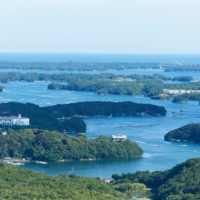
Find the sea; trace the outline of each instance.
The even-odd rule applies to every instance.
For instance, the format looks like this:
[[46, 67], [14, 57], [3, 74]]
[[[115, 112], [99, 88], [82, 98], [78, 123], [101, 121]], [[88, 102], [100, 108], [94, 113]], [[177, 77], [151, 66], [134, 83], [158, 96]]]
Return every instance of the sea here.
[[[183, 141], [164, 141], [164, 135], [168, 132], [187, 124], [200, 122], [200, 107], [198, 101], [190, 101], [186, 104], [175, 104], [170, 101], [152, 100], [150, 98], [142, 96], [123, 96], [113, 95], [101, 96], [97, 95], [92, 92], [80, 92], [61, 90], [48, 90], [47, 87], [50, 82], [12, 82], [8, 84], [0, 84], [8, 90], [4, 93], [0, 93], [0, 103], [15, 101], [23, 103], [30, 102], [42, 106], [46, 106], [60, 104], [67, 104], [86, 101], [111, 101], [115, 102], [130, 101], [138, 103], [148, 103], [166, 107], [167, 115], [162, 117], [143, 116], [137, 117], [88, 118], [83, 120], [87, 123], [87, 129], [86, 133], [89, 138], [94, 139], [101, 135], [111, 136], [113, 134], [125, 134], [131, 140], [137, 143], [144, 151], [144, 153], [141, 158], [126, 160], [113, 160], [75, 161], [59, 163], [55, 162], [46, 164], [26, 163], [23, 167], [54, 176], [61, 174], [75, 174], [79, 176], [84, 176], [105, 178], [109, 178], [112, 174], [116, 173], [120, 174], [124, 173], [150, 170], [148, 171], [164, 170], [169, 169], [174, 166], [191, 158], [195, 158], [200, 156], [200, 144]], [[58, 62], [62, 61], [101, 62], [161, 62], [173, 60], [183, 63], [200, 63], [200, 55], [129, 55], [122, 55], [86, 54], [82, 55], [76, 54], [25, 54], [6, 54], [0, 53], [0, 61], [10, 62], [14, 61], [19, 62], [37, 62], [41, 61]], [[149, 70], [128, 70], [124, 71], [110, 70], [115, 74], [131, 74], [135, 73], [144, 74], [161, 74], [172, 77], [179, 76], [183, 74], [188, 75], [188, 73], [180, 72], [166, 72], [159, 70], [147, 69]], [[191, 72], [190, 76], [200, 80], [200, 73], [195, 73]], [[37, 70], [38, 73], [56, 73], [56, 71], [48, 72]], [[24, 73], [27, 70], [10, 70]], [[0, 72], [9, 71], [0, 68]], [[91, 72], [81, 72], [84, 73], [93, 73]]]

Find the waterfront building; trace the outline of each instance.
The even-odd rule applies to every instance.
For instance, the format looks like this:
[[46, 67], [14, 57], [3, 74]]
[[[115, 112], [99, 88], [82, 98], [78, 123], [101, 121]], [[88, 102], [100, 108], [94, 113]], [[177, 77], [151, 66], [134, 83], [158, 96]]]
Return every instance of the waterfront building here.
[[6, 116], [0, 116], [0, 125], [11, 126], [15, 125], [20, 126], [25, 126], [23, 125], [28, 126], [29, 124], [29, 118], [23, 117], [22, 118], [20, 113], [18, 116], [8, 116], [10, 117]]
[[118, 134], [114, 135], [112, 135], [112, 140], [118, 142], [126, 141], [127, 137], [126, 135]]

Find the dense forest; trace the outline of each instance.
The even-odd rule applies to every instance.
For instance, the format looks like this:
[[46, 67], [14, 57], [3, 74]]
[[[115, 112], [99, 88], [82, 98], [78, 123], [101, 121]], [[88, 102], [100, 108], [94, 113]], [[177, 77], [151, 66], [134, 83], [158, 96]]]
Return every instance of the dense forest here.
[[184, 96], [178, 96], [174, 97], [174, 98], [172, 102], [175, 103], [187, 103], [188, 101], [188, 99], [183, 97]]
[[[94, 117], [117, 116], [138, 116], [142, 115], [163, 116], [167, 114], [165, 108], [150, 104], [139, 104], [131, 102], [105, 102], [95, 101], [93, 102], [83, 102], [68, 104], [60, 104], [52, 106], [44, 107], [40, 107], [37, 105], [30, 103], [26, 103], [26, 104], [14, 102], [4, 103], [0, 104], [0, 116], [18, 116], [19, 112], [23, 117], [28, 117], [30, 120], [30, 126], [11, 126], [15, 129], [28, 128], [39, 128], [49, 130], [57, 130], [62, 132], [71, 133], [75, 133], [86, 132], [86, 125], [82, 118], [89, 117]], [[5, 129], [8, 127], [4, 127]]]
[[8, 135], [0, 135], [0, 158], [8, 157], [17, 158], [23, 158], [30, 157], [34, 160], [49, 161], [57, 161], [61, 160], [65, 161], [70, 160], [93, 159], [130, 159], [142, 156], [143, 150], [135, 143], [129, 140], [122, 142], [113, 142], [111, 138], [104, 136], [100, 136], [95, 139], [88, 139], [86, 135], [82, 133], [80, 133], [75, 137], [64, 134], [54, 131], [50, 131], [38, 129], [30, 129], [18, 130], [8, 129]]
[[184, 98], [190, 100], [200, 100], [200, 94], [198, 93], [186, 93], [184, 94], [180, 94], [179, 96], [180, 98]]
[[163, 69], [167, 72], [172, 71], [200, 71], [200, 65], [198, 64], [181, 64], [181, 65], [175, 62], [155, 63], [143, 63], [121, 62], [104, 63], [98, 62], [74, 62], [70, 61], [72, 62], [0, 62], [0, 68], [5, 69], [14, 69], [35, 70], [33, 69], [42, 70], [59, 70], [64, 71], [62, 70], [75, 71], [91, 71], [95, 70], [99, 71], [103, 71], [112, 69], [117, 70], [138, 69], [147, 69], [151, 68], [154, 69], [158, 69], [162, 68]]
[[52, 114], [56, 117], [65, 117], [78, 116], [85, 117], [83, 116], [90, 117], [96, 117], [103, 116], [101, 117], [110, 116], [138, 116], [143, 115], [160, 116], [164, 116], [166, 115], [166, 111], [164, 107], [150, 104], [146, 104], [134, 103], [129, 101], [125, 102], [110, 102], [96, 101], [93, 101], [89, 102], [82, 102], [67, 104], [59, 104], [52, 106], [45, 107], [41, 108], [41, 109], [50, 114]]
[[115, 174], [112, 176], [115, 180], [113, 184], [128, 183], [144, 183], [147, 187], [152, 188], [155, 194], [155, 200], [195, 200], [200, 199], [200, 157], [195, 159], [191, 159], [181, 164], [177, 165], [171, 169], [161, 172], [162, 171], [148, 172], [150, 171], [141, 172], [139, 171], [135, 173], [122, 174], [122, 175]]
[[[0, 104], [0, 116], [18, 116], [19, 112], [23, 117], [28, 117], [30, 120], [30, 126], [11, 126], [15, 129], [28, 128], [26, 127], [34, 128], [38, 128], [50, 130], [56, 130], [64, 132], [71, 133], [85, 132], [86, 130], [86, 125], [84, 121], [80, 118], [75, 117], [71, 116], [71, 118], [65, 119], [63, 119], [63, 121], [58, 120], [53, 114], [53, 112], [51, 113], [45, 110], [47, 108], [40, 107], [37, 105], [30, 103], [26, 103], [26, 104], [14, 102], [10, 102], [8, 103], [4, 103]], [[8, 127], [3, 127], [6, 128]]]
[[26, 169], [0, 164], [0, 193], [1, 199], [12, 199], [31, 200], [35, 199], [54, 200], [58, 199], [79, 200], [98, 200], [102, 199], [107, 200], [123, 200], [130, 199], [124, 194], [116, 191], [112, 186], [101, 181], [100, 178], [96, 178], [78, 177], [72, 174], [70, 175], [61, 175], [52, 177]]
[[94, 71], [92, 70], [103, 71], [113, 69], [117, 70], [134, 69], [144, 69], [155, 68], [159, 68], [159, 63], [131, 63], [123, 62], [125, 63], [119, 62], [108, 63], [94, 62], [0, 62], [0, 68], [5, 69], [15, 69], [34, 70], [36, 69], [41, 70], [59, 70], [64, 71], [62, 70], [73, 71]]
[[102, 95], [112, 94], [119, 95], [143, 95], [151, 97], [153, 97], [163, 92], [163, 89], [169, 89], [174, 90], [172, 89], [195, 90], [199, 90], [200, 88], [200, 82], [194, 82], [196, 83], [188, 82], [190, 83], [172, 84], [165, 84], [160, 80], [148, 80], [126, 81], [122, 81], [103, 79], [105, 80], [98, 80], [94, 79], [96, 80], [83, 80], [85, 81], [78, 80], [67, 83], [69, 84], [52, 83], [48, 85], [48, 89], [61, 90], [65, 90], [86, 91], [91, 91], [97, 94]]
[[177, 76], [173, 78], [172, 81], [186, 82], [191, 82], [193, 79], [193, 77], [189, 76], [181, 76], [179, 77]]
[[1, 72], [0, 75], [0, 82], [5, 83], [7, 83], [13, 81], [25, 81], [29, 82], [40, 81], [49, 81], [64, 82], [68, 83], [74, 81], [96, 80], [116, 80], [120, 81], [121, 80], [125, 81], [136, 80], [160, 80], [167, 81], [171, 80], [172, 82], [172, 78], [157, 74], [151, 75], [141, 75], [137, 74], [125, 75], [120, 75], [108, 73], [94, 74], [89, 74], [79, 73], [75, 74], [71, 73], [63, 73], [65, 72], [55, 74], [41, 73], [31, 72], [33, 73], [9, 72]]
[[200, 143], [200, 124], [198, 123], [199, 124], [195, 124], [191, 123], [193, 124], [189, 124], [176, 129], [169, 132], [164, 136], [165, 140], [172, 140], [170, 139], [182, 140], [193, 141], [199, 143]]

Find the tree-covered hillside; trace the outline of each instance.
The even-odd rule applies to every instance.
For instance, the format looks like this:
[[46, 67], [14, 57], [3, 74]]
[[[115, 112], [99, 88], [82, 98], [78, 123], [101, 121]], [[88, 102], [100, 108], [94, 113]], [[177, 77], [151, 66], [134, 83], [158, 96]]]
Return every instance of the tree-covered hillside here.
[[114, 174], [113, 177], [115, 180], [115, 184], [128, 182], [135, 183], [144, 183], [147, 187], [152, 188], [155, 193], [155, 200], [195, 200], [200, 199], [200, 157], [195, 159], [191, 159], [187, 161], [172, 168], [172, 169], [161, 172], [157, 171], [152, 173], [148, 171], [144, 172], [140, 172], [124, 174], [120, 175]]
[[[106, 102], [96, 101], [94, 102], [83, 102], [68, 104], [60, 104], [52, 106], [44, 107], [40, 107], [37, 105], [29, 103], [24, 104], [15, 102], [4, 103], [0, 104], [0, 116], [18, 116], [19, 112], [23, 117], [30, 117], [30, 128], [37, 128], [62, 131], [70, 133], [75, 132], [77, 133], [86, 131], [86, 123], [80, 118], [87, 117], [112, 116], [135, 116], [143, 114], [157, 116], [163, 116], [167, 114], [165, 108], [150, 104], [139, 104], [131, 102]], [[27, 126], [23, 127], [15, 126], [14, 129], [22, 128], [26, 128]]]
[[179, 89], [186, 90], [199, 90], [200, 88], [200, 82], [193, 82], [177, 84], [170, 84], [164, 83], [159, 79], [145, 79], [139, 80], [125, 81], [127, 80], [122, 81], [106, 79], [95, 79], [83, 80], [77, 79], [73, 81], [72, 81], [67, 84], [56, 83], [52, 83], [48, 85], [48, 89], [56, 90], [85, 91], [91, 91], [95, 93], [95, 94], [104, 95], [110, 94], [121, 95], [143, 95], [147, 96], [152, 97], [159, 94], [163, 92], [163, 89], [168, 89], [175, 90], [173, 89], [181, 90]]
[[[47, 112], [44, 108], [40, 107], [37, 105], [29, 103], [23, 104], [24, 103], [10, 102], [8, 103], [4, 103], [0, 104], [0, 116], [18, 116], [19, 112], [22, 116], [22, 117], [26, 117], [30, 118], [30, 128], [40, 128], [42, 129], [64, 131], [69, 133], [80, 132], [85, 132], [86, 130], [86, 125], [84, 121], [80, 118], [73, 117], [69, 119], [65, 119], [62, 123], [51, 113]], [[14, 126], [15, 129], [27, 128], [27, 126], [21, 127], [23, 126]]]
[[98, 200], [102, 199], [107, 200], [120, 200], [129, 199], [126, 195], [116, 191], [110, 184], [103, 183], [100, 179], [96, 178], [78, 177], [74, 175], [61, 175], [52, 177], [45, 175], [41, 173], [37, 173], [30, 170], [25, 169], [2, 164], [0, 164], [0, 196], [2, 200], [5, 199], [34, 200], [38, 199], [51, 200], [63, 199], [74, 200]]
[[54, 131], [48, 131], [36, 129], [29, 129], [19, 130], [15, 131], [11, 129], [8, 129], [8, 135], [0, 135], [0, 158], [6, 157], [21, 158], [31, 157], [34, 160], [50, 161], [67, 160], [94, 159], [130, 159], [142, 156], [143, 150], [135, 143], [129, 140], [122, 142], [113, 142], [111, 138], [105, 136], [101, 136], [96, 139], [88, 139], [85, 134], [79, 134], [75, 137], [74, 137]]
[[91, 101], [89, 102], [81, 102], [69, 104], [58, 104], [54, 106], [43, 107], [42, 109], [46, 112], [50, 114], [54, 114], [54, 116], [59, 117], [66, 116], [64, 117], [79, 116], [87, 116], [91, 117], [102, 116], [134, 116], [141, 115], [141, 113], [145, 113], [147, 115], [158, 116], [162, 116], [166, 115], [166, 111], [164, 107], [150, 104], [146, 104], [134, 103], [129, 101], [123, 102], [111, 102], [95, 101]]
[[170, 139], [182, 140], [193, 141], [199, 143], [200, 143], [200, 124], [198, 123], [199, 124], [195, 124], [191, 123], [193, 124], [189, 124], [181, 127], [177, 129], [173, 130], [169, 132], [164, 136], [165, 140], [172, 140]]

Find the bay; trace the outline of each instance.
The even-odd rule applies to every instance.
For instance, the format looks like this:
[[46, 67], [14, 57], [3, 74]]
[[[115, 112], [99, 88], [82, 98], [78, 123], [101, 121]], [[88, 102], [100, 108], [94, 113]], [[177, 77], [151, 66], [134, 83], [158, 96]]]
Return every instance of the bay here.
[[140, 96], [119, 96], [115, 95], [101, 96], [96, 95], [91, 92], [76, 92], [53, 90], [47, 90], [48, 82], [35, 82], [31, 83], [25, 82], [12, 82], [9, 84], [1, 84], [7, 88], [7, 92], [0, 94], [0, 103], [13, 101], [25, 103], [29, 102], [44, 106], [85, 101], [111, 101], [115, 102], [124, 101], [130, 101], [138, 103], [149, 103], [165, 107], [167, 111], [167, 115], [163, 117], [150, 117], [146, 116], [142, 117], [124, 117], [102, 118], [96, 118], [84, 119], [87, 125], [87, 134], [89, 138], [93, 139], [101, 135], [105, 135], [110, 136], [117, 133], [126, 134], [129, 139], [138, 143], [145, 152], [141, 158], [129, 160], [79, 161], [60, 163], [49, 163], [45, 165], [33, 163], [26, 163], [23, 167], [31, 169], [51, 175], [66, 174], [73, 173], [77, 175], [83, 176], [100, 177], [104, 178], [109, 177], [114, 173], [120, 173], [134, 172], [140, 170], [147, 170], [151, 171], [168, 169], [175, 165], [188, 159], [200, 156], [200, 145], [195, 143], [179, 142], [176, 141], [168, 143], [163, 139], [164, 135], [169, 131], [189, 123], [196, 123], [200, 121], [199, 102], [191, 101], [187, 104], [175, 104], [170, 101], [166, 101], [152, 100], [146, 97]]

